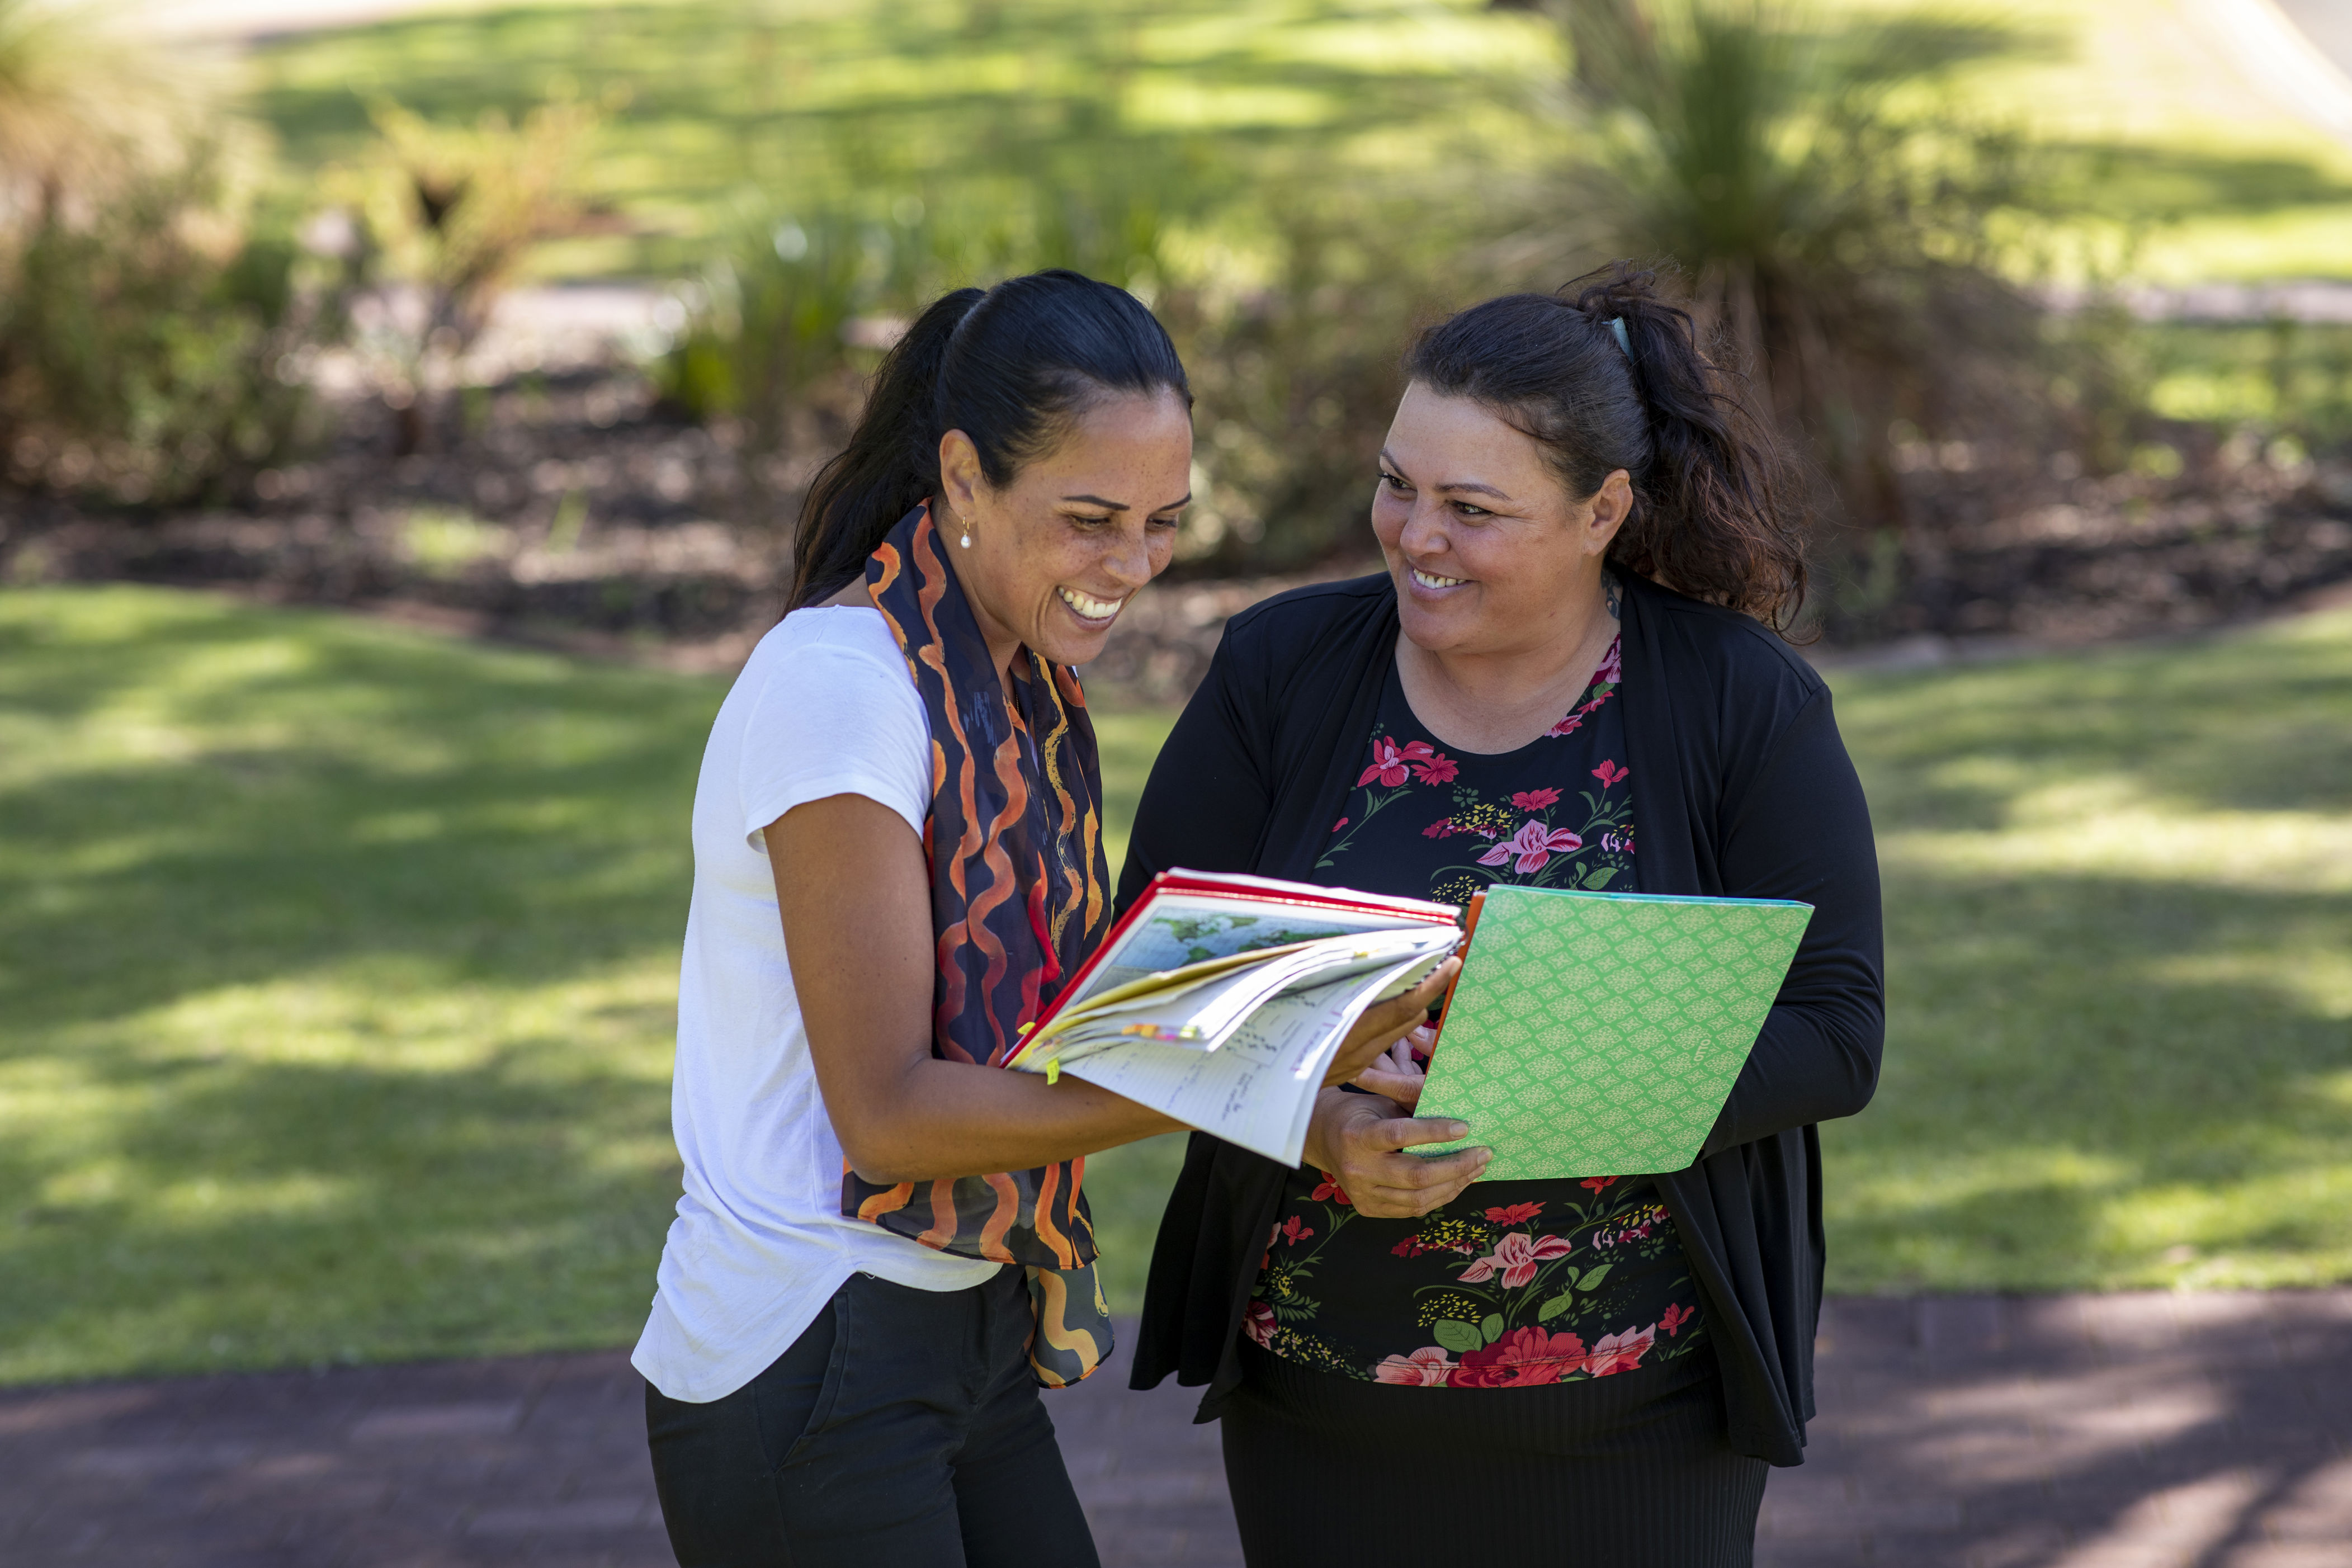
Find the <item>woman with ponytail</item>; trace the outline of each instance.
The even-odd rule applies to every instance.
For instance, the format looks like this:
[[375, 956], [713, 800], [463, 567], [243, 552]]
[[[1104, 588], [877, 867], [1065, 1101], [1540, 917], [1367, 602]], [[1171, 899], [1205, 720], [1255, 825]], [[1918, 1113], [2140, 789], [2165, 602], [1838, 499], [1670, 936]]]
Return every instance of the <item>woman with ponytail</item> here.
[[[1315, 880], [1459, 903], [1491, 883], [1804, 900], [1816, 910], [1784, 986], [1702, 1156], [1688, 1170], [1572, 1181], [1483, 1183], [1484, 1150], [1425, 1160], [1404, 1150], [1464, 1135], [1461, 1122], [1413, 1120], [1427, 1034], [1319, 1100], [1299, 1172], [1195, 1135], [1155, 1248], [1134, 1381], [1207, 1384], [1201, 1418], [1221, 1418], [1229, 1479], [1249, 1563], [1427, 1563], [1475, 1543], [1490, 1562], [1696, 1568], [1749, 1563], [1767, 1467], [1801, 1462], [1823, 1259], [1817, 1121], [1860, 1111], [1874, 1088], [1883, 1032], [1879, 888], [1867, 810], [1819, 678], [1782, 642], [1806, 584], [1800, 528], [1763, 426], [1647, 276], [1621, 266], [1560, 292], [1490, 300], [1430, 330], [1407, 357], [1410, 382], [1380, 458], [1370, 519], [1389, 571], [1283, 595], [1236, 617], [1146, 787], [1120, 887], [1125, 900], [1169, 865]], [[1394, 1494], [1366, 1500], [1363, 1482], [1388, 1468], [1400, 1476]]]
[[[1086, 1154], [1171, 1129], [1168, 1120], [1093, 1085], [997, 1069], [1110, 924], [1096, 743], [1074, 666], [1094, 658], [1126, 600], [1167, 563], [1189, 487], [1191, 402], [1184, 372], [1159, 322], [1126, 292], [1063, 270], [952, 293], [926, 310], [886, 360], [852, 440], [813, 485], [797, 538], [791, 611], [756, 648], [715, 720], [697, 788], [673, 1107], [685, 1183], [635, 1364], [644, 1373], [655, 1479], [681, 1565], [1093, 1564], [1097, 1556], [1036, 1391], [1087, 1377], [1110, 1346], [1081, 1180]], [[1444, 984], [1444, 970], [1419, 991], [1367, 1013], [1335, 1070], [1354, 1074], [1405, 1034]]]

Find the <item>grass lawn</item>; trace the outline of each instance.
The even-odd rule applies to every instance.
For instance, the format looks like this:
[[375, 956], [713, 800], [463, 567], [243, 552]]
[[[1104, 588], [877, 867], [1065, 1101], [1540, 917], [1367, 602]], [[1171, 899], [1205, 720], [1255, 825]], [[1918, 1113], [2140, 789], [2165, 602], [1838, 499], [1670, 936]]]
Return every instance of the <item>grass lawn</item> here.
[[1832, 1289], [2299, 1286], [2352, 1279], [2352, 614], [2337, 612], [2220, 639], [1956, 670], [1836, 679], [1841, 721], [1873, 804], [1885, 879], [1891, 1022], [1882, 1089], [1868, 1113], [1825, 1128]]
[[[127, 587], [0, 592], [0, 1381], [624, 1343], [640, 1324], [677, 1177], [667, 1107], [677, 958], [691, 876], [686, 827], [700, 747], [724, 689], [715, 682], [470, 645], [334, 615], [246, 607], [215, 597]], [[1111, 716], [1102, 729], [1122, 830], [1165, 721]], [[1145, 1197], [1113, 1204], [1122, 1301], [1132, 1303], [1157, 1208]]]
[[[564, 242], [541, 252], [543, 272], [672, 271], [701, 262], [711, 237], [749, 214], [846, 200], [877, 216], [892, 196], [974, 196], [990, 211], [1029, 181], [1144, 195], [1159, 222], [1189, 231], [1196, 260], [1249, 243], [1252, 202], [1283, 204], [1292, 186], [1261, 184], [1283, 170], [1323, 186], [1351, 173], [1509, 185], [1570, 151], [1533, 106], [1561, 69], [1557, 37], [1538, 15], [1466, 0], [802, 0], [788, 9], [724, 0], [485, 4], [263, 41], [249, 58], [250, 100], [301, 181], [365, 143], [370, 100], [391, 96], [438, 120], [466, 121], [488, 107], [516, 114], [557, 91], [618, 99], [584, 177], [590, 195], [635, 223], [634, 237]], [[2092, 156], [2082, 223], [2032, 226], [2037, 247], [2066, 234], [2135, 275], [2167, 280], [2352, 275], [2352, 151], [2282, 106], [2275, 85], [2242, 74], [2206, 0], [2063, 0], [1992, 8], [1935, 0], [1817, 0], [1822, 17], [1990, 20], [2011, 43], [1957, 73], [1948, 100], [1966, 116], [2013, 126]]]
[[[344, 617], [123, 587], [0, 591], [0, 1382], [625, 1343], [639, 1323], [677, 1177], [666, 1105], [675, 955], [688, 893], [687, 806], [719, 683], [472, 645]], [[1872, 793], [1887, 875], [1893, 1023], [1885, 1089], [1868, 1115], [1827, 1130], [1833, 1289], [2292, 1284], [2352, 1279], [2352, 615], [2201, 643], [1949, 671], [1840, 676], [1841, 715]], [[1175, 1142], [1167, 1139], [1097, 1158], [1088, 1173], [1117, 1304], [1132, 1309]], [[1101, 722], [1114, 810], [1124, 819], [1168, 716], [1109, 714]]]

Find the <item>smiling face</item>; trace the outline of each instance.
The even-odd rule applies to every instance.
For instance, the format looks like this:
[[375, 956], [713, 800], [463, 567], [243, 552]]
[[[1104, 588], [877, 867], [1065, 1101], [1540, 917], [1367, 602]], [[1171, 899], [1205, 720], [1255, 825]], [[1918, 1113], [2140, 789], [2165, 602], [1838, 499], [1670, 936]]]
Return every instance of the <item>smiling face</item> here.
[[1083, 664], [1097, 657], [1121, 607], [1171, 560], [1182, 510], [1188, 503], [1192, 436], [1189, 412], [1177, 395], [1107, 396], [1076, 416], [1055, 447], [1024, 464], [1003, 489], [989, 486], [970, 437], [953, 429], [940, 440], [941, 532], [995, 662], [1003, 668], [1022, 644], [1053, 663]]
[[1633, 505], [1626, 471], [1614, 469], [1591, 498], [1572, 498], [1542, 445], [1473, 399], [1443, 395], [1416, 381], [1407, 388], [1384, 447], [1371, 521], [1397, 587], [1404, 634], [1413, 644], [1435, 655], [1485, 656], [1539, 651], [1588, 624], [1591, 603], [1600, 596], [1603, 554]]

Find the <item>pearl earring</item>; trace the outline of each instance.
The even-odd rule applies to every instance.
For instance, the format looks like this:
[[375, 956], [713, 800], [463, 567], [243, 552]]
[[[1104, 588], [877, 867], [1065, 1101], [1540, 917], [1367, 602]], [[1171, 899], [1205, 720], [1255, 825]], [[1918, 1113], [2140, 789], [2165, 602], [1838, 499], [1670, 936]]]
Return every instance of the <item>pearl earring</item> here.
[[968, 528], [961, 535], [960, 542], [961, 547], [965, 549], [971, 549], [972, 542]]

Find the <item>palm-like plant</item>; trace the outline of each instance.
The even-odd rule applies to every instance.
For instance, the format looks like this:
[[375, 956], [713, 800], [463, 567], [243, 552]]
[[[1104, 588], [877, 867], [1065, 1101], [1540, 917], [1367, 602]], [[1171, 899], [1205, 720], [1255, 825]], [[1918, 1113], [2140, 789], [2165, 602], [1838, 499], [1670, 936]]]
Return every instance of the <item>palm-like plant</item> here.
[[1762, 405], [1812, 458], [1840, 527], [1828, 537], [1831, 573], [1872, 552], [1867, 535], [1903, 528], [1904, 504], [1895, 479], [1889, 426], [1899, 417], [1929, 431], [1999, 420], [2032, 394], [2022, 371], [2036, 354], [2038, 306], [1999, 272], [1987, 217], [2018, 197], [2014, 146], [1929, 109], [1937, 78], [1961, 61], [2003, 44], [1988, 27], [1909, 25], [1826, 30], [1769, 0], [1573, 0], [1562, 18], [1577, 63], [1568, 96], [1579, 138], [1561, 199], [1541, 229], [1548, 261], [1568, 254], [1670, 258], [1687, 278], [1694, 313], [1747, 373]]
[[110, 8], [86, 0], [0, 0], [0, 221], [52, 214], [73, 196], [101, 199], [125, 176], [143, 166], [172, 163], [205, 116], [212, 79], [201, 62], [170, 62]]

